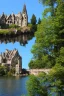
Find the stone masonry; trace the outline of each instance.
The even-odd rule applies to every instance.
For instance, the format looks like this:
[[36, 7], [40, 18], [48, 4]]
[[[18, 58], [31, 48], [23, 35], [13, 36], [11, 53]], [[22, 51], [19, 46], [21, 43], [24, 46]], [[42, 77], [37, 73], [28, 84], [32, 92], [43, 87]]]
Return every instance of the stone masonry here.
[[16, 74], [20, 74], [22, 69], [22, 59], [18, 52], [19, 51], [15, 49], [13, 50], [9, 50], [7, 48], [5, 52], [0, 54], [0, 65], [3, 66], [8, 66], [9, 70], [12, 68], [15, 68], [15, 72]]

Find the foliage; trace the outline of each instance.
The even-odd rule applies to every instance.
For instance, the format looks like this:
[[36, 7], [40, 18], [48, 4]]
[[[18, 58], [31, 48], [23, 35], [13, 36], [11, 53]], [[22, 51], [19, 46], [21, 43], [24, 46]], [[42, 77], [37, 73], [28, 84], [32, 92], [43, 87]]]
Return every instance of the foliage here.
[[44, 73], [39, 73], [38, 76], [31, 75], [29, 78], [28, 82], [27, 83], [27, 87], [28, 93], [29, 95], [27, 96], [36, 96], [38, 93], [38, 96], [53, 96], [53, 93], [55, 93], [55, 95], [54, 96], [64, 96], [61, 94], [64, 94], [64, 89], [63, 91], [64, 87], [64, 67], [58, 64], [56, 64], [50, 71], [48, 74]]
[[33, 24], [31, 30], [34, 32], [36, 32], [37, 28], [37, 24], [34, 25]]
[[8, 26], [10, 27], [8, 28], [19, 28], [19, 26], [14, 24], [12, 24]]
[[41, 19], [39, 17], [38, 22], [39, 25], [41, 23]]
[[7, 76], [12, 76], [12, 74], [10, 70], [7, 74]]
[[33, 13], [31, 20], [31, 25], [32, 23], [31, 29], [33, 32], [37, 30], [37, 26], [36, 21], [37, 23], [36, 17]]
[[6, 72], [6, 70], [4, 66], [0, 66], [0, 76], [4, 76]]
[[62, 96], [63, 93], [64, 95], [64, 89], [63, 91], [64, 85], [64, 76], [63, 78], [64, 74], [64, 67], [58, 64], [56, 64], [55, 67], [54, 66], [50, 72], [48, 78], [49, 76], [49, 81], [51, 85], [50, 84], [51, 88], [49, 89], [53, 89], [55, 87], [57, 88], [55, 90], [51, 90], [51, 91], [59, 93], [57, 94], [61, 96]]
[[0, 34], [6, 35], [9, 34], [14, 34], [14, 29], [1, 29], [0, 32]]
[[0, 25], [2, 29], [5, 29], [9, 28], [9, 25], [4, 24], [0, 24]]
[[37, 20], [36, 21], [36, 17], [33, 13], [31, 20], [31, 24], [34, 25], [36, 24]]
[[52, 57], [47, 55], [43, 55], [40, 59], [31, 60], [29, 63], [29, 65], [28, 65], [30, 69], [39, 69], [46, 68], [50, 68], [55, 65], [55, 61], [54, 63], [55, 59]]
[[13, 74], [15, 74], [15, 68], [13, 68], [15, 67], [11, 68], [10, 72]]
[[[52, 29], [52, 26], [50, 24], [52, 20], [49, 21], [49, 20], [46, 19], [43, 19], [43, 22], [42, 21], [40, 25], [38, 25], [38, 30], [35, 35], [36, 36], [36, 42], [35, 45], [33, 46], [31, 51], [33, 54], [35, 60], [39, 60], [40, 63], [39, 63], [39, 66], [41, 64], [41, 68], [43, 68], [43, 67], [52, 67], [52, 65], [54, 65], [55, 60], [54, 60], [55, 57], [54, 57], [54, 54], [53, 54], [53, 46], [55, 41], [55, 34], [53, 33], [53, 31], [51, 32]], [[44, 26], [42, 27], [42, 26]], [[49, 53], [51, 53], [49, 54]], [[49, 63], [47, 64], [47, 63]], [[48, 65], [50, 65], [48, 66]], [[50, 25], [50, 26], [49, 25]], [[52, 59], [53, 59], [53, 60]], [[53, 60], [54, 60], [54, 61]], [[39, 68], [39, 67], [38, 68]]]
[[15, 73], [15, 68], [14, 67], [12, 68], [9, 70], [8, 69], [7, 76], [13, 76]]
[[58, 56], [56, 59], [56, 63], [63, 66], [64, 68], [64, 47], [61, 47], [60, 52], [59, 58]]
[[1, 29], [0, 32], [0, 34], [8, 34], [9, 32], [9, 30], [5, 29]]
[[15, 34], [15, 28], [11, 28], [9, 29], [0, 29], [0, 34], [6, 35], [9, 34], [10, 35], [11, 34]]
[[28, 27], [32, 28], [32, 23], [31, 25], [29, 22]]
[[[37, 32], [35, 33], [36, 39], [35, 45], [33, 46], [31, 51], [33, 54], [33, 58], [34, 64], [33, 62], [34, 66], [38, 67], [37, 66], [38, 64], [34, 63], [37, 61], [39, 62], [39, 64], [38, 68], [41, 66], [41, 68], [49, 68], [53, 67], [56, 63], [57, 61], [58, 63], [58, 59], [61, 58], [61, 55], [60, 57], [59, 58], [60, 52], [61, 47], [64, 47], [64, 1], [59, 0], [55, 1], [57, 2], [57, 5], [55, 9], [55, 16], [49, 16], [42, 19], [41, 24], [39, 24], [37, 28]], [[64, 58], [62, 54], [62, 56], [62, 60], [63, 62], [63, 58]], [[32, 67], [32, 64], [31, 67], [29, 63], [29, 67], [33, 68]]]
[[[48, 8], [47, 8], [44, 10], [44, 13], [48, 13], [49, 12], [51, 13], [51, 16], [54, 16], [54, 13], [55, 13], [55, 4], [57, 4], [57, 2], [56, 2], [57, 0], [39, 0], [39, 2], [43, 3], [43, 5], [47, 6]], [[46, 14], [45, 15], [46, 15]]]
[[7, 66], [2, 66], [1, 64], [0, 69], [0, 76], [5, 76], [3, 75], [9, 76], [13, 76], [14, 73], [15, 75], [15, 68], [8, 69], [10, 68]]
[[[48, 13], [50, 11], [51, 14], [48, 16], [46, 17], [45, 15], [41, 22], [41, 24], [39, 24], [37, 28], [37, 32], [35, 34], [36, 40], [35, 44], [32, 48], [31, 52], [33, 53], [33, 59], [30, 61], [29, 66], [31, 68], [48, 68], [52, 67], [51, 71], [47, 74], [43, 73], [43, 74], [41, 73], [37, 76], [39, 77], [33, 77], [37, 79], [33, 82], [32, 83], [33, 79], [30, 84], [32, 86], [31, 88], [33, 88], [34, 85], [37, 86], [33, 83], [38, 81], [35, 81], [38, 80], [40, 85], [43, 86], [44, 88], [44, 85], [48, 93], [48, 95], [46, 96], [52, 96], [54, 92], [56, 96], [64, 96], [64, 0], [39, 0], [42, 1], [44, 4], [45, 5], [49, 7], [43, 12]], [[52, 8], [52, 10], [51, 11], [48, 9]], [[56, 4], [56, 7], [53, 5]], [[35, 90], [36, 90], [35, 86], [34, 89]], [[32, 90], [30, 88], [28, 89]], [[42, 91], [42, 87], [41, 88]], [[44, 96], [43, 94], [42, 96]]]
[[[29, 78], [28, 82], [27, 83], [28, 96], [38, 96], [36, 95], [41, 96], [47, 96], [47, 91], [45, 87], [41, 86], [41, 84], [37, 77], [36, 77], [33, 75], [32, 74]], [[30, 86], [30, 87], [29, 88], [29, 86]]]

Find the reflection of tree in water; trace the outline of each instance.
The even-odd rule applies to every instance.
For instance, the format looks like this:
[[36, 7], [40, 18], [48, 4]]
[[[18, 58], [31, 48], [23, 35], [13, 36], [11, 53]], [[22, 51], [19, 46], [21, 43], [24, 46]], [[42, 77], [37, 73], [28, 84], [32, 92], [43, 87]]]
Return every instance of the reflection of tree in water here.
[[19, 45], [25, 46], [28, 42], [30, 40], [34, 37], [34, 34], [32, 33], [28, 34], [25, 34], [13, 36], [0, 36], [0, 43], [5, 43], [5, 44], [13, 42], [11, 43], [15, 44], [13, 43], [18, 42], [21, 44]]

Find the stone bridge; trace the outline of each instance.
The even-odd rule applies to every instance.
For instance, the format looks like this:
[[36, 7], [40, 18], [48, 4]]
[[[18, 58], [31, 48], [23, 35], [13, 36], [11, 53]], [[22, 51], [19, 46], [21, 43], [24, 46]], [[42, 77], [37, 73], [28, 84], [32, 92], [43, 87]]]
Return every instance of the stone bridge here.
[[45, 72], [47, 75], [51, 69], [28, 69], [27, 72], [28, 70], [29, 74], [32, 74], [37, 75], [41, 72]]

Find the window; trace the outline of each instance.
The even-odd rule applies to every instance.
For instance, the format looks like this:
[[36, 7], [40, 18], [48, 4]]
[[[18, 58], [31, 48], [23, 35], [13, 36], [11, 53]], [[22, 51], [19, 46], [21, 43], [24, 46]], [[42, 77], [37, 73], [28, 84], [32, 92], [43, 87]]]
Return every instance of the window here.
[[11, 20], [10, 23], [12, 23]]
[[15, 20], [14, 23], [15, 25]]

